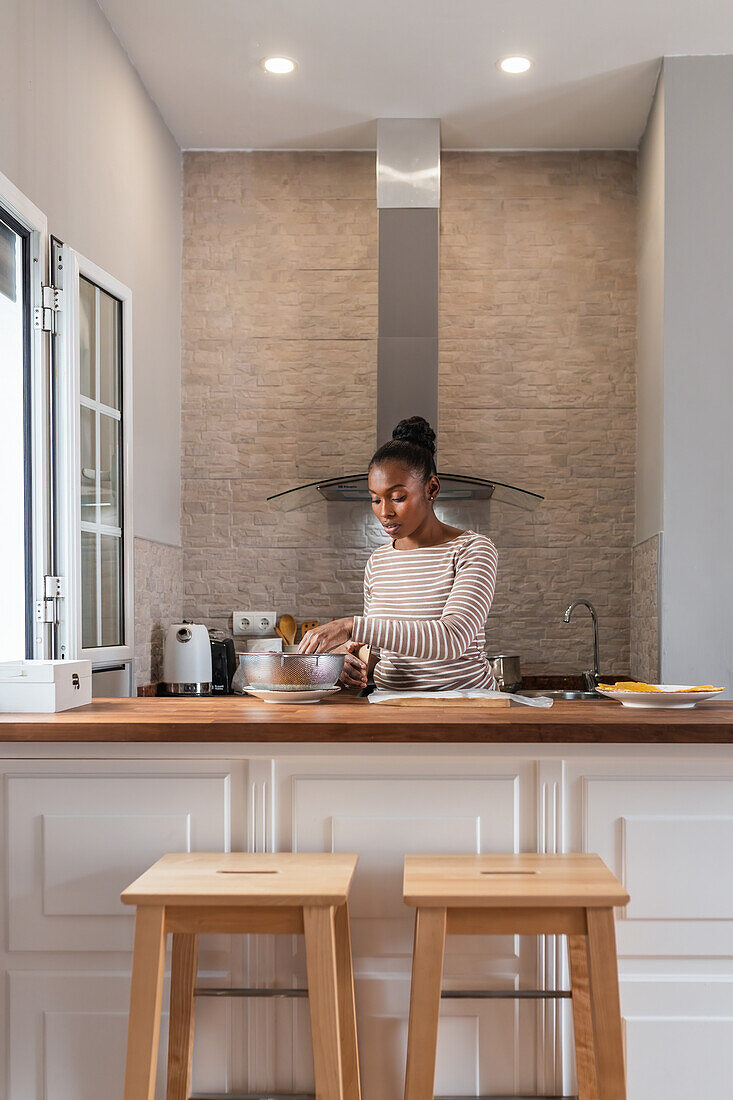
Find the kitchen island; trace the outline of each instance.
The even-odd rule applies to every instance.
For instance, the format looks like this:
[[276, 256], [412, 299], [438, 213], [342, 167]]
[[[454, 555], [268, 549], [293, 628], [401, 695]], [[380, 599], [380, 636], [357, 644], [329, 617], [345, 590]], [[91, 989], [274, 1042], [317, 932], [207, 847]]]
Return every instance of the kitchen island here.
[[[630, 1100], [687, 1100], [687, 1096], [724, 1097], [729, 1089], [733, 1032], [733, 703], [713, 701], [683, 712], [626, 710], [610, 700], [558, 702], [548, 711], [521, 706], [487, 712], [449, 708], [394, 709], [351, 698], [305, 706], [275, 706], [239, 697], [220, 699], [115, 699], [54, 715], [0, 715], [5, 840], [2, 963], [7, 992], [1, 1007], [8, 1098], [121, 1096], [132, 929], [131, 915], [119, 904], [119, 891], [163, 852], [176, 850], [355, 851], [360, 855], [351, 903], [364, 1100], [401, 1100], [410, 969], [411, 914], [401, 901], [401, 865], [405, 852], [597, 851], [629, 889], [632, 903], [617, 922]], [[573, 1094], [572, 1034], [565, 1002], [450, 999], [442, 1005], [436, 1095]], [[197, 1003], [194, 1092], [307, 1092], [312, 1083], [306, 1003], [301, 999], [229, 1000], [207, 997]], [[554, 989], [567, 981], [563, 942], [554, 937], [459, 937], [448, 942], [445, 989]], [[206, 937], [202, 943], [200, 984], [241, 987], [305, 985], [305, 966], [299, 937]]]
[[50, 715], [0, 715], [0, 742], [188, 742], [215, 741], [224, 743], [303, 742], [340, 744], [362, 742], [455, 744], [468, 743], [657, 743], [733, 744], [733, 701], [710, 702], [691, 709], [670, 710], [626, 708], [610, 700], [557, 701], [548, 709], [513, 703], [509, 708], [440, 706], [439, 700], [424, 707], [399, 708], [349, 696], [327, 698], [315, 705], [267, 704], [248, 696], [225, 696], [216, 698], [148, 697], [133, 699], [98, 699], [88, 706]]

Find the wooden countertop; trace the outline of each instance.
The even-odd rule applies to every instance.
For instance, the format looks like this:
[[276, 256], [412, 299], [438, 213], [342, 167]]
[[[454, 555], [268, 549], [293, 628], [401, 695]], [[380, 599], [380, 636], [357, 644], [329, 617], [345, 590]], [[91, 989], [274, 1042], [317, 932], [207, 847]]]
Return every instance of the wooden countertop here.
[[664, 743], [733, 744], [733, 701], [708, 702], [686, 711], [628, 709], [612, 701], [558, 701], [548, 710], [518, 705], [492, 711], [431, 705], [424, 708], [394, 708], [351, 697], [328, 699], [312, 705], [271, 705], [249, 697], [233, 696], [215, 699], [163, 698], [98, 699], [88, 706], [54, 714], [0, 714], [0, 742], [170, 742], [255, 743], [259, 742], [342, 743]]

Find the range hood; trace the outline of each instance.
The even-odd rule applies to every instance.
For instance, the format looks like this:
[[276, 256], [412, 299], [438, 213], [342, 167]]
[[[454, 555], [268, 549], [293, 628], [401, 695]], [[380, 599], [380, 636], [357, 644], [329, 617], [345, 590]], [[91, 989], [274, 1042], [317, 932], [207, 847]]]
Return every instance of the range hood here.
[[[401, 419], [415, 415], [425, 416], [438, 435], [438, 307], [440, 171], [440, 124], [438, 119], [378, 119], [377, 160], [377, 202], [379, 213], [377, 412], [377, 447], [391, 438], [392, 429]], [[484, 477], [440, 472], [440, 502], [492, 500], [532, 511], [544, 498], [539, 494]], [[322, 500], [347, 502], [370, 501], [366, 472], [324, 478], [270, 496], [266, 499], [285, 512]]]
[[[503, 483], [473, 476], [438, 472], [441, 484], [439, 502], [463, 502], [473, 500], [492, 500], [513, 505], [528, 510], [533, 510], [544, 499], [541, 495]], [[320, 500], [347, 502], [370, 501], [366, 473], [361, 473], [311, 482], [266, 498], [283, 511], [295, 510]]]

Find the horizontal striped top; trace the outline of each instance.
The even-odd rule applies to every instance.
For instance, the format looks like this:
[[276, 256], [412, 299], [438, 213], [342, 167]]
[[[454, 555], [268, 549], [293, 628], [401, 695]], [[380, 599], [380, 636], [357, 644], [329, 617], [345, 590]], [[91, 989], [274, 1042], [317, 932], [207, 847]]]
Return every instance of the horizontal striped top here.
[[467, 530], [445, 544], [412, 550], [396, 550], [392, 543], [377, 549], [367, 563], [364, 582], [364, 615], [354, 617], [353, 639], [380, 648], [381, 654], [374, 675], [376, 686], [388, 690], [425, 690], [496, 687], [485, 652], [484, 628], [493, 599], [497, 564], [497, 550], [489, 537]]

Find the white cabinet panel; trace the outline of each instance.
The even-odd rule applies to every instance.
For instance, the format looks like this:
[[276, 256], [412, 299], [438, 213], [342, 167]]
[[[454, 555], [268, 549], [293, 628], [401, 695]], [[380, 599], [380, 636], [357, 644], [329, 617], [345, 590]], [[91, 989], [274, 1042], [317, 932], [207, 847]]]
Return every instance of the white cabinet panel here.
[[733, 885], [723, 869], [728, 866], [733, 838], [733, 775], [729, 764], [716, 769], [715, 775], [660, 774], [662, 768], [649, 763], [647, 775], [628, 764], [616, 774], [582, 775], [583, 821], [582, 850], [599, 853], [629, 890], [632, 899], [625, 913], [619, 912], [616, 929], [620, 957], [669, 956], [730, 956], [733, 931]]
[[107, 774], [14, 775], [7, 778], [8, 829], [7, 850], [10, 950], [131, 950], [134, 910], [120, 904], [118, 894], [159, 856], [170, 850], [230, 850], [230, 786], [228, 773], [189, 774]]
[[133, 880], [142, 861], [149, 865], [157, 859], [161, 851], [190, 851], [190, 814], [149, 815], [139, 814], [74, 815], [44, 814], [42, 818], [43, 828], [43, 912], [45, 916], [120, 916], [119, 880], [123, 875], [129, 883]]
[[[515, 773], [491, 774], [480, 777], [444, 773], [440, 776], [411, 773], [397, 777], [353, 775], [317, 776], [295, 775], [292, 780], [292, 824], [289, 843], [294, 851], [355, 851], [359, 857], [350, 900], [355, 954], [369, 956], [411, 956], [413, 910], [402, 901], [402, 867], [406, 853], [510, 852], [519, 850], [519, 776]], [[447, 955], [516, 957], [515, 937], [464, 937], [448, 941]]]
[[293, 851], [355, 851], [360, 855], [352, 894], [352, 914], [355, 919], [404, 917], [409, 914], [402, 900], [402, 862], [406, 853], [452, 852], [517, 851], [519, 846], [518, 823], [519, 782], [517, 774], [491, 775], [481, 777], [408, 775], [398, 777], [341, 775], [331, 777], [297, 775], [293, 778], [291, 843]]
[[[118, 1073], [125, 1063], [126, 1017], [123, 1012], [67, 1011], [60, 1012], [44, 1011], [44, 1044], [42, 1052], [44, 1071], [48, 1078], [45, 1100], [98, 1100], [102, 1081], [107, 1081], [110, 1068]], [[156, 1092], [162, 1091], [164, 1075], [162, 1064], [158, 1069]], [[111, 1082], [109, 1094], [121, 1096], [121, 1090]]]
[[454, 1015], [443, 1014], [439, 1027], [435, 1082], [435, 1093], [439, 1095], [448, 1093], [469, 1096], [475, 1096], [479, 1090], [478, 1070], [480, 1063], [479, 1034], [479, 1020], [477, 1015], [468, 1011], [464, 1005], [461, 1012]]
[[[10, 1045], [7, 1100], [122, 1100], [129, 1000], [129, 975], [118, 973], [18, 971], [10, 973]], [[229, 1063], [232, 1043], [228, 1004], [208, 997], [197, 1002], [193, 1082], [194, 1090], [223, 1092], [230, 1087]], [[157, 1100], [165, 1097], [165, 1066], [167, 1054], [168, 987], [165, 983], [156, 1094]], [[213, 984], [227, 984], [229, 975], [218, 973]]]
[[733, 983], [731, 979], [710, 979], [694, 977], [627, 981], [621, 981], [622, 1012], [625, 1020], [628, 1100], [688, 1100], [693, 1097], [709, 1100], [729, 1100], [733, 1076]]
[[355, 994], [357, 999], [359, 1035], [364, 1100], [376, 1097], [392, 1098], [402, 1096], [404, 1085], [405, 1057], [407, 1040], [407, 1018], [410, 990], [409, 973], [401, 977], [386, 976], [382, 979], [365, 977], [357, 980]]
[[733, 1076], [733, 1018], [703, 1019], [677, 1017], [673, 1018], [645, 1019], [631, 1018], [626, 1020], [626, 1034], [628, 1069], [628, 1100], [649, 1100], [653, 1097], [665, 1100], [689, 1100], [694, 1097], [710, 1100], [729, 1100]]
[[477, 853], [480, 849], [480, 815], [457, 817], [386, 817], [337, 816], [332, 819], [332, 850], [338, 852], [359, 852], [358, 872], [351, 890], [350, 904], [353, 916], [363, 918], [401, 918], [406, 914], [402, 896], [404, 852], [448, 853], [453, 852]]
[[721, 859], [733, 850], [733, 816], [710, 817], [674, 815], [655, 817], [637, 815], [623, 818], [623, 856], [625, 883], [632, 897], [625, 914], [629, 919], [658, 920], [733, 920], [733, 881], [728, 862]]

